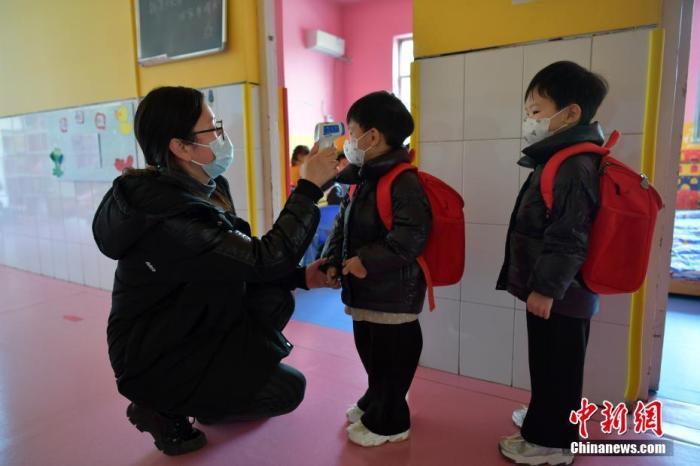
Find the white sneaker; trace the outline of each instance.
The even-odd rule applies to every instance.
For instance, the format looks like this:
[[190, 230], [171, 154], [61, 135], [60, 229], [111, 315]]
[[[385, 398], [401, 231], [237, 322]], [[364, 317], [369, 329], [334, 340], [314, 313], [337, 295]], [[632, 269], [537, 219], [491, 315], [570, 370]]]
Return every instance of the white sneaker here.
[[567, 449], [543, 447], [526, 441], [521, 437], [510, 436], [503, 439], [499, 442], [499, 449], [502, 455], [519, 465], [539, 466], [542, 465], [569, 465], [573, 463], [574, 459], [574, 455]]
[[520, 432], [516, 432], [508, 436], [504, 437], [500, 440], [505, 441], [518, 441], [522, 440], [521, 434]]
[[364, 447], [371, 447], [383, 445], [388, 442], [393, 443], [400, 442], [408, 439], [410, 435], [410, 429], [398, 434], [390, 435], [380, 435], [372, 432], [363, 425], [361, 421], [358, 421], [347, 428], [348, 433], [348, 437], [351, 442]]
[[346, 412], [347, 421], [351, 424], [358, 422], [364, 414], [364, 411], [357, 406], [357, 404], [353, 404]]
[[518, 428], [522, 428], [526, 415], [528, 411], [528, 407], [524, 405], [522, 407], [517, 409], [513, 411], [512, 416], [512, 421]]
[[356, 430], [360, 428], [362, 426], [361, 421], [357, 421], [357, 422], [350, 424], [346, 427], [346, 430], [348, 433], [354, 430]]

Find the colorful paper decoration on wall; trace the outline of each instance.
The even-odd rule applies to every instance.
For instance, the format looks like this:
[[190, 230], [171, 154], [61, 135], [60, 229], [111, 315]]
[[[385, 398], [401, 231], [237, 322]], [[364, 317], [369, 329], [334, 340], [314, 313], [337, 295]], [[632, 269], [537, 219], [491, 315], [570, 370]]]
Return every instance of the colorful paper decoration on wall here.
[[106, 116], [104, 113], [98, 112], [97, 114], [96, 112], [94, 119], [95, 127], [100, 130], [102, 130], [106, 129]]
[[52, 174], [58, 178], [62, 177], [64, 173], [62, 169], [62, 165], [64, 160], [64, 156], [60, 148], [56, 148], [49, 154], [50, 160], [55, 164], [53, 169]]
[[[41, 119], [51, 122], [45, 125], [26, 124], [37, 129], [32, 132], [32, 137], [40, 137], [45, 145], [41, 153], [47, 153], [53, 148], [60, 148], [60, 153], [55, 153], [52, 159], [54, 163], [54, 175], [65, 181], [96, 181], [105, 182], [112, 181], [123, 169], [137, 166], [137, 147], [133, 131], [133, 121], [135, 102], [130, 100], [84, 106], [19, 117], [29, 119]], [[66, 131], [60, 131], [63, 124], [66, 124]]]
[[700, 144], [694, 138], [694, 126], [692, 122], [685, 122], [684, 127], [679, 170], [679, 174], [676, 197], [676, 209], [681, 210], [695, 210], [700, 209]]
[[115, 111], [115, 115], [119, 124], [119, 130], [121, 134], [125, 135], [129, 135], [132, 131], [132, 124], [129, 120], [129, 111], [126, 106], [122, 105]]
[[122, 173], [125, 169], [129, 168], [133, 168], [134, 159], [133, 155], [127, 155], [129, 156], [125, 159], [117, 158], [114, 163], [115, 169], [120, 173]]

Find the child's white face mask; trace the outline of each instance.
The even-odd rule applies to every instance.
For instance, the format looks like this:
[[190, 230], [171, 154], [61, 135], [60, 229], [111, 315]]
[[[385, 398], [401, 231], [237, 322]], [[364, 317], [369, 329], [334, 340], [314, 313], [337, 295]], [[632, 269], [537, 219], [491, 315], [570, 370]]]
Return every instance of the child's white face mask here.
[[358, 147], [359, 140], [363, 138], [369, 131], [367, 131], [358, 138], [351, 137], [344, 142], [344, 152], [347, 159], [350, 163], [359, 167], [363, 165], [366, 152], [373, 147], [363, 150]]
[[564, 123], [561, 127], [556, 130], [552, 131], [549, 130], [551, 120], [566, 109], [565, 107], [550, 117], [537, 119], [528, 117], [522, 120], [522, 130], [523, 138], [528, 146], [532, 145], [548, 137], [566, 127], [569, 123]]

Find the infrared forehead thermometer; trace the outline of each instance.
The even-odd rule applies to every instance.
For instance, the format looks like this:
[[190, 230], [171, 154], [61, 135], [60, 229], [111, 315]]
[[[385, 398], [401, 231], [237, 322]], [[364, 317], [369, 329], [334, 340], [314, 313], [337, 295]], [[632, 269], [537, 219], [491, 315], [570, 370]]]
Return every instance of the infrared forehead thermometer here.
[[345, 135], [345, 125], [341, 122], [327, 122], [325, 123], [318, 123], [315, 128], [315, 139], [319, 145], [319, 149], [323, 149], [332, 147], [335, 140], [339, 137]]

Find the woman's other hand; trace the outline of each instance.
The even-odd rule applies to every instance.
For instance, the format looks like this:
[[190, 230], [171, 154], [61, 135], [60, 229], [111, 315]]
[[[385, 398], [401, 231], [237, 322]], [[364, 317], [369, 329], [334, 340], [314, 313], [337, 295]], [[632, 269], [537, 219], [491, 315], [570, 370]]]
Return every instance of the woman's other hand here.
[[329, 288], [339, 288], [339, 277], [332, 278], [328, 273], [321, 271], [321, 266], [328, 261], [325, 259], [320, 259], [310, 264], [306, 269], [306, 284], [309, 289], [322, 288], [326, 287]]

